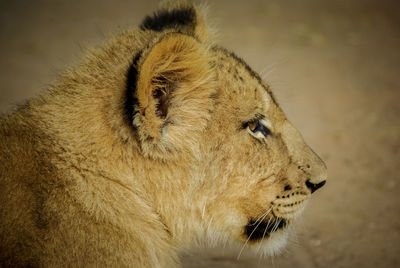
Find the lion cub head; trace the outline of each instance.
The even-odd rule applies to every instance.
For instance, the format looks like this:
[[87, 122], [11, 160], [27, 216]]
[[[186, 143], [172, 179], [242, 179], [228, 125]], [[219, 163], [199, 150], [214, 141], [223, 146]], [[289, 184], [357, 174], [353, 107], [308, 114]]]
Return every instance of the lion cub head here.
[[173, 185], [168, 188], [168, 195], [160, 187], [157, 194], [159, 200], [158, 210], [173, 237], [179, 237], [181, 244], [185, 240], [194, 240], [201, 236], [214, 240], [229, 238], [247, 245], [255, 245], [266, 253], [273, 253], [284, 245], [292, 223], [303, 210], [311, 194], [324, 185], [327, 177], [326, 168], [323, 162], [305, 143], [301, 135], [287, 119], [272, 94], [268, 85], [242, 60], [233, 53], [214, 44], [199, 13], [188, 3], [180, 3], [163, 10], [143, 22], [141, 29], [150, 41], [134, 58], [130, 73], [130, 81], [134, 81], [131, 94], [132, 102], [132, 122], [136, 130], [138, 147], [143, 158], [151, 164], [149, 179], [168, 181]]

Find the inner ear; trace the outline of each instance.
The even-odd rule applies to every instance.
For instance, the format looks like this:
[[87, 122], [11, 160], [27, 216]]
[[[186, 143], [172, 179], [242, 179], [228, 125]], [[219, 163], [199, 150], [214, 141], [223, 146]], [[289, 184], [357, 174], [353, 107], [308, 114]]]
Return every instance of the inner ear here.
[[209, 57], [204, 47], [192, 37], [181, 34], [174, 33], [166, 36], [157, 43], [147, 52], [139, 69], [139, 75], [137, 91], [137, 95], [139, 103], [140, 113], [150, 112], [164, 119], [167, 115], [173, 98], [176, 93], [177, 88], [181, 88], [178, 95], [187, 95], [194, 87], [195, 83], [201, 83], [209, 78]]
[[178, 33], [170, 33], [164, 36], [146, 51], [143, 52], [143, 55], [138, 64], [138, 78], [136, 92], [136, 96], [139, 106], [139, 118], [142, 129], [146, 136], [154, 137], [159, 137], [165, 124], [165, 120], [172, 121], [183, 124], [191, 124], [191, 121], [202, 115], [196, 114], [189, 116], [188, 112], [193, 113], [199, 110], [207, 110], [202, 107], [208, 105], [210, 93], [214, 88], [210, 85], [212, 74], [210, 64], [211, 60], [210, 56], [205, 46], [194, 38], [190, 36]]
[[165, 77], [159, 76], [152, 81], [153, 85], [157, 85], [157, 86], [153, 92], [153, 98], [157, 101], [156, 108], [156, 115], [161, 118], [165, 118], [168, 112], [168, 108], [170, 104], [171, 100], [173, 86]]
[[190, 150], [206, 126], [209, 119], [213, 103], [211, 96], [215, 94], [217, 88], [212, 65], [212, 55], [209, 51], [207, 46], [191, 36], [179, 33], [167, 33], [151, 44], [149, 48], [143, 51], [137, 66], [138, 77], [136, 87], [135, 97], [138, 105], [134, 107], [139, 111], [135, 114], [134, 122], [143, 153], [152, 157], [160, 158], [173, 157], [174, 153], [183, 150]]

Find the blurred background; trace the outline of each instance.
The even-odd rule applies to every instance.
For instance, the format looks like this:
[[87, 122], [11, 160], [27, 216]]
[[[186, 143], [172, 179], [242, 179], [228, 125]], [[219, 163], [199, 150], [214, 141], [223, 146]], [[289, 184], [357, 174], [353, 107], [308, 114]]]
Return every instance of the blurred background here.
[[[263, 260], [247, 251], [237, 262], [238, 248], [225, 247], [191, 252], [183, 256], [183, 267], [400, 267], [400, 171], [400, 3], [388, 0], [305, 0], [301, 1], [275, 0], [220, 0], [210, 2], [210, 19], [219, 29], [219, 43], [243, 57], [271, 86], [288, 117], [300, 131], [311, 146], [327, 163], [329, 174], [328, 184], [314, 195], [286, 250], [279, 256]], [[86, 47], [100, 44], [107, 34], [139, 24], [144, 16], [153, 12], [159, 3], [155, 0], [104, 1], [100, 0], [40, 1], [0, 0], [0, 113], [9, 112], [16, 104], [43, 91], [65, 67], [75, 65]]]

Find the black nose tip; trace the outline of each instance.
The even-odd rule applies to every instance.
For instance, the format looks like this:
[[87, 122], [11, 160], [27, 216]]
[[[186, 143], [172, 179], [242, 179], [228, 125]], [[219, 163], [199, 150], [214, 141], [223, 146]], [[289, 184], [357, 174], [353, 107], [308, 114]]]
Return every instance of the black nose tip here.
[[313, 193], [320, 188], [325, 185], [326, 181], [326, 180], [323, 181], [317, 184], [311, 183], [310, 180], [308, 180], [306, 181], [306, 185], [311, 191], [311, 193]]

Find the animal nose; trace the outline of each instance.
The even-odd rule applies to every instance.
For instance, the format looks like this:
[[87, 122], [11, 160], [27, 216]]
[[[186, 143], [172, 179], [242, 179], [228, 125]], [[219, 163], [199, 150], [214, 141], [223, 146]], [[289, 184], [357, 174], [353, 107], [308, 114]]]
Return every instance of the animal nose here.
[[323, 181], [316, 184], [313, 183], [309, 180], [307, 180], [306, 183], [307, 189], [308, 187], [311, 191], [311, 193], [313, 193], [320, 188], [325, 185], [326, 181], [326, 180]]

